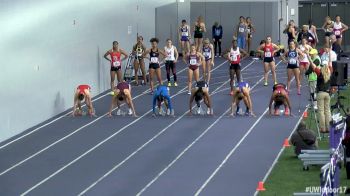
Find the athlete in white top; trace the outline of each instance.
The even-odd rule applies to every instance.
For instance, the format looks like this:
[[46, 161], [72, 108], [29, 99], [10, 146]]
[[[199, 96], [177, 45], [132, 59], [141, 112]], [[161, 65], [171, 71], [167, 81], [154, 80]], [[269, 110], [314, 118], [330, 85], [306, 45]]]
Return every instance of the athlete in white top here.
[[307, 37], [303, 37], [301, 41], [301, 43], [298, 48], [303, 52], [303, 55], [301, 55], [299, 60], [300, 78], [299, 76], [300, 84], [301, 84], [304, 74], [309, 68], [310, 63], [307, 56], [307, 53], [311, 51], [312, 48], [309, 44], [308, 46], [308, 41]]
[[167, 75], [168, 85], [169, 87], [172, 86], [170, 79], [170, 70], [172, 71], [173, 75], [174, 82], [174, 86], [178, 86], [177, 82], [176, 69], [176, 64], [179, 55], [177, 49], [173, 44], [172, 46], [172, 41], [169, 39], [167, 39], [167, 44], [164, 48], [165, 53], [166, 55], [165, 59], [165, 63]]
[[348, 26], [341, 22], [341, 19], [339, 15], [337, 15], [335, 19], [335, 22], [333, 24], [333, 32], [335, 35], [337, 39], [337, 43], [341, 46], [342, 42], [342, 35], [344, 31], [348, 30]]

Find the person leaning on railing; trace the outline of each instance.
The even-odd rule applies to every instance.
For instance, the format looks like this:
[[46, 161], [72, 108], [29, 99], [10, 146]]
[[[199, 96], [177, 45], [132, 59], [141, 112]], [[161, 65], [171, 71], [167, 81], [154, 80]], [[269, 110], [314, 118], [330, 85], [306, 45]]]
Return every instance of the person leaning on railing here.
[[291, 138], [291, 142], [294, 147], [294, 151], [297, 156], [301, 153], [301, 150], [316, 150], [318, 146], [316, 135], [313, 131], [306, 128], [306, 125], [304, 121], [300, 122], [296, 130], [293, 134]]
[[[306, 52], [310, 63], [310, 65], [317, 76], [317, 83], [316, 87], [317, 97], [317, 105], [319, 117], [319, 121], [320, 131], [321, 133], [325, 133], [329, 132], [329, 122], [331, 121], [330, 102], [330, 80], [332, 68], [332, 61], [328, 60], [328, 61], [324, 60], [321, 62], [321, 66], [316, 66], [318, 65], [314, 64], [310, 56], [309, 52]], [[330, 52], [329, 54], [329, 59], [331, 59], [330, 55], [332, 54]]]

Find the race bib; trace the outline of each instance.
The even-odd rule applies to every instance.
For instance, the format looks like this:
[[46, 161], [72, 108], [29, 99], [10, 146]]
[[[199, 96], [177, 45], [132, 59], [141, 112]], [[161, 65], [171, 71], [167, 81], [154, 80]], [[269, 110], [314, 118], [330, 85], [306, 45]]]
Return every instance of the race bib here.
[[190, 65], [197, 65], [197, 59], [190, 59]]
[[237, 59], [237, 55], [231, 55], [230, 57], [231, 61], [237, 61], [238, 57]]
[[244, 28], [240, 27], [239, 28], [239, 32], [243, 33], [245, 30]]
[[113, 67], [120, 67], [121, 66], [121, 62], [120, 61], [116, 61], [114, 62], [113, 63]]
[[290, 58], [289, 60], [289, 64], [297, 64], [297, 60], [293, 58]]
[[151, 57], [150, 59], [151, 63], [158, 63], [158, 57]]
[[209, 58], [210, 56], [210, 52], [205, 52], [203, 53], [204, 57]]
[[342, 33], [341, 32], [340, 30], [335, 30], [335, 32], [334, 32], [336, 36], [338, 36]]
[[272, 57], [272, 53], [270, 52], [265, 52], [265, 57]]
[[186, 37], [188, 36], [188, 31], [184, 32], [183, 31], [181, 35], [183, 36], [187, 36]]
[[250, 33], [252, 31], [249, 29], [247, 29], [247, 33]]
[[308, 40], [312, 41], [313, 39], [313, 37], [309, 37]]

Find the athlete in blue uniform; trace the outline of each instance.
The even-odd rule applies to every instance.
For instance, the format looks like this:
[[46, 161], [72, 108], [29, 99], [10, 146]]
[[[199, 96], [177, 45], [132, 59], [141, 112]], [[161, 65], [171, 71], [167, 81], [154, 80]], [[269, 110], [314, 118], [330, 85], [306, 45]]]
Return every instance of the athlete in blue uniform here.
[[172, 107], [171, 101], [169, 93], [169, 90], [167, 86], [163, 85], [159, 85], [154, 93], [153, 100], [153, 115], [157, 115], [156, 114], [155, 110], [157, 102], [158, 102], [158, 108], [160, 112], [161, 110], [161, 105], [163, 101], [167, 109], [167, 114], [170, 115], [174, 115], [174, 111]]
[[[240, 107], [239, 106], [240, 101], [241, 101], [242, 99], [246, 106], [246, 110], [245, 115], [250, 115], [255, 116], [253, 112], [252, 105], [252, 103], [250, 95], [250, 89], [251, 89], [248, 83], [246, 82], [239, 82], [235, 90], [234, 90], [232, 103], [231, 110], [231, 115], [233, 116], [234, 114], [238, 115]], [[234, 107], [237, 106], [236, 111], [236, 113], [234, 113]]]

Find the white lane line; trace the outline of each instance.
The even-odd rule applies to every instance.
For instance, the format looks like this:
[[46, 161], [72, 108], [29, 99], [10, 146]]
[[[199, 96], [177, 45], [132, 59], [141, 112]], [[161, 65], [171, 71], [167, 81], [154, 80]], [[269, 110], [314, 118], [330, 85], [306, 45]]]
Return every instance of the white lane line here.
[[[188, 146], [169, 164], [159, 173], [158, 173], [156, 177], [151, 180], [143, 189], [136, 194], [136, 196], [139, 196], [151, 186], [158, 178], [162, 175], [179, 159], [197, 142], [215, 125], [230, 111], [230, 108], [229, 108], [217, 119], [200, 135]], [[81, 195], [86, 192], [83, 192], [79, 195]]]
[[[267, 179], [270, 174], [275, 166], [278, 160], [285, 148], [286, 147], [282, 147], [279, 152], [275, 159], [274, 160], [271, 166], [265, 175], [263, 179], [263, 182], [266, 182]], [[293, 131], [290, 134], [288, 138], [289, 141], [291, 137], [293, 133], [294, 133], [302, 119], [303, 119], [303, 117], [301, 114], [301, 116], [298, 121], [294, 128], [293, 127]], [[254, 194], [254, 196], [258, 196], [256, 195], [260, 192], [256, 191]], [[302, 115], [305, 111], [307, 111], [308, 106], [307, 106], [303, 113], [302, 112]]]
[[[25, 195], [27, 194], [56, 175], [62, 171], [66, 168], [73, 164], [79, 160], [83, 157], [91, 152], [109, 140], [127, 128], [143, 118], [144, 117], [151, 112], [152, 112], [152, 109], [147, 112], [119, 130], [99, 143], [82, 154], [69, 163], [65, 165], [58, 170], [53, 173], [49, 176], [38, 183], [20, 195]], [[214, 69], [210, 71], [214, 71], [216, 69], [217, 69], [226, 63], [226, 61], [223, 62]], [[170, 97], [172, 98], [177, 95], [180, 94], [181, 90], [178, 93]], [[183, 88], [183, 89], [187, 88], [187, 86]]]
[[[267, 113], [269, 108], [267, 107], [264, 112], [257, 120], [252, 126], [241, 139], [234, 147], [225, 158], [221, 163], [207, 179], [197, 191], [196, 190], [195, 196], [198, 196], [208, 184], [212, 179], [218, 172], [228, 160], [231, 156], [245, 139], [255, 127], [266, 113]], [[263, 79], [262, 77], [259, 81], [261, 82]], [[257, 83], [252, 87], [254, 87], [259, 83]], [[280, 61], [276, 66], [280, 63], [283, 61]]]
[[[9, 168], [1, 172], [0, 175], [1, 176], [5, 174], [14, 169], [22, 164], [38, 155], [43, 152], [60, 142], [68, 138], [86, 127], [90, 126], [91, 125], [104, 117], [109, 113], [105, 113], [92, 121], [74, 130], [74, 131], [58, 140], [57, 140], [44, 148], [29, 156], [23, 160], [13, 165]], [[148, 92], [149, 92], [149, 89], [147, 89], [147, 90], [140, 94], [132, 98], [134, 100], [144, 95]], [[188, 69], [186, 66], [185, 68], [178, 72], [179, 73], [183, 72], [183, 71]], [[126, 104], [124, 103], [120, 105], [122, 106]], [[112, 110], [115, 111], [113, 110], [118, 109], [116, 108]], [[164, 81], [166, 81], [165, 79]]]
[[236, 150], [239, 146], [260, 121], [265, 114], [267, 113], [268, 109], [267, 107], [264, 112], [257, 120], [253, 125], [246, 133], [241, 139], [229, 153], [221, 163], [210, 176], [198, 190], [196, 191], [195, 196], [198, 196], [206, 186], [212, 179], [223, 166], [231, 156]]
[[[156, 177], [154, 178], [142, 189], [135, 195], [139, 196], [145, 192], [155, 181], [157, 181], [160, 176], [161, 176], [173, 165], [196, 143], [210, 130], [213, 126], [219, 122], [219, 120], [223, 118], [231, 109], [232, 108], [229, 108], [215, 121], [201, 134], [189, 145], [169, 164], [159, 173], [158, 173]], [[264, 78], [260, 76], [261, 78], [260, 80], [256, 82], [256, 84], [251, 88], [254, 89], [263, 79]], [[213, 94], [215, 94], [214, 91]], [[243, 72], [243, 69], [242, 70]]]
[[[83, 195], [84, 194], [88, 191], [95, 186], [105, 178], [116, 170], [123, 164], [131, 158], [146, 146], [158, 137], [170, 127], [182, 118], [188, 113], [186, 112], [184, 113], [174, 121], [162, 130], [159, 132], [153, 137], [141, 146], [135, 151], [122, 161], [111, 169], [97, 180], [98, 181], [93, 182], [90, 186], [83, 190], [79, 195]], [[228, 80], [222, 84], [214, 90], [211, 94], [213, 94], [219, 89], [227, 83], [230, 81]], [[247, 68], [255, 62], [255, 60], [253, 60], [253, 61], [243, 68], [242, 71], [246, 68]], [[223, 115], [219, 117], [220, 120], [223, 116]], [[215, 122], [216, 122], [219, 120], [217, 119]]]
[[[27, 136], [28, 136], [45, 127], [63, 118], [72, 113], [72, 111], [68, 111], [70, 112], [67, 112], [58, 117], [57, 117], [49, 122], [46, 123], [23, 135], [8, 142], [7, 143], [0, 146], [0, 150], [22, 139]], [[93, 102], [99, 100], [109, 94], [107, 93], [103, 95], [98, 97], [91, 101]], [[82, 107], [83, 107], [86, 105], [84, 104]], [[71, 110], [70, 108], [69, 110]]]
[[[10, 141], [5, 144], [4, 143], [1, 147], [0, 145], [0, 150], [10, 145], [11, 144], [16, 142], [22, 139], [27, 136], [28, 136], [45, 127], [67, 116], [71, 114], [72, 113], [71, 108], [67, 109], [68, 110], [70, 111], [66, 112], [58, 117], [57, 117], [49, 122], [48, 122], [21, 136]], [[108, 95], [109, 95], [107, 91], [105, 94], [99, 96], [92, 100], [92, 102], [94, 102]], [[142, 93], [140, 94], [144, 94], [148, 92], [150, 90], [148, 89]], [[186, 68], [185, 68], [179, 72], [177, 73], [181, 73], [184, 70], [186, 70]], [[85, 102], [82, 106], [83, 107], [87, 106], [86, 105]], [[162, 64], [160, 68], [165, 67]], [[173, 77], [172, 75], [171, 77]], [[164, 81], [166, 81], [165, 79]]]

